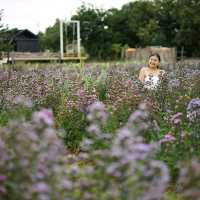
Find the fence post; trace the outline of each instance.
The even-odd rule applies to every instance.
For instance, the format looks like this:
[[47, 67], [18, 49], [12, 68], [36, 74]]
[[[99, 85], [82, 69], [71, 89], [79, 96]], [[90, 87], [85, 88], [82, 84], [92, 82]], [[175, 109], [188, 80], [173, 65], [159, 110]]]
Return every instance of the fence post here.
[[184, 46], [182, 46], [181, 49], [181, 62], [183, 62], [184, 54]]

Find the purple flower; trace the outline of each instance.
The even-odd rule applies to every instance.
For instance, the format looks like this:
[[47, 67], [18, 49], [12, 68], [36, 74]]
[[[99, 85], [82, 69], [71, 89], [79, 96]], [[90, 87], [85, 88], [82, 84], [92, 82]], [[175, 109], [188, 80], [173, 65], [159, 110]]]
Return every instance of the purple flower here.
[[38, 182], [40, 183], [35, 183], [37, 184], [33, 185], [33, 189], [35, 192], [42, 193], [46, 193], [50, 192], [50, 189], [48, 185], [44, 182]]
[[0, 175], [0, 182], [4, 182], [6, 180], [6, 176], [2, 175]]
[[32, 101], [24, 96], [20, 95], [22, 96], [16, 96], [13, 101], [15, 104], [21, 104], [29, 108], [31, 108], [33, 105]]
[[91, 124], [87, 129], [88, 132], [91, 133], [92, 133], [98, 136], [99, 134], [100, 136], [101, 131], [98, 125], [94, 124]]
[[180, 80], [176, 79], [173, 79], [169, 81], [169, 87], [170, 89], [177, 88], [180, 86]]
[[150, 152], [152, 149], [150, 145], [148, 144], [140, 143], [136, 145], [135, 146], [135, 147], [137, 151], [142, 153], [142, 152], [146, 153], [144, 152]]
[[169, 133], [165, 135], [164, 138], [162, 138], [159, 142], [162, 144], [163, 143], [175, 141], [177, 139], [175, 137], [170, 134], [172, 133]]
[[131, 138], [132, 133], [128, 128], [124, 127], [125, 128], [121, 128], [119, 131], [118, 135], [117, 135], [119, 140], [122, 140]]
[[67, 180], [68, 179], [64, 179], [62, 180], [61, 181], [61, 187], [65, 189], [72, 189], [73, 186], [71, 181]]
[[92, 122], [98, 125], [98, 126], [104, 124], [106, 122], [107, 118], [107, 113], [104, 111], [106, 110], [105, 106], [102, 102], [98, 101], [97, 101], [93, 103], [88, 107], [89, 114], [87, 115], [87, 119], [91, 122]]
[[0, 195], [2, 193], [6, 193], [6, 189], [4, 187], [0, 186]]
[[198, 121], [200, 120], [200, 98], [194, 98], [196, 99], [192, 99], [189, 103], [187, 107], [187, 116], [189, 120], [189, 121], [193, 122]]
[[181, 123], [181, 118], [183, 114], [184, 113], [179, 112], [171, 116], [170, 122], [175, 125], [176, 125]]
[[178, 181], [178, 191], [183, 198], [186, 199], [199, 200], [200, 194], [199, 186], [200, 184], [200, 162], [198, 159], [194, 158], [191, 161], [182, 163], [180, 167], [180, 171]]
[[104, 110], [105, 109], [105, 105], [101, 102], [99, 101], [94, 102], [90, 107], [89, 110], [91, 112], [98, 110]]
[[43, 123], [44, 123], [49, 126], [53, 126], [54, 122], [53, 118], [53, 114], [52, 110], [44, 108], [39, 111], [34, 113], [33, 116], [33, 120], [38, 123], [42, 122]]

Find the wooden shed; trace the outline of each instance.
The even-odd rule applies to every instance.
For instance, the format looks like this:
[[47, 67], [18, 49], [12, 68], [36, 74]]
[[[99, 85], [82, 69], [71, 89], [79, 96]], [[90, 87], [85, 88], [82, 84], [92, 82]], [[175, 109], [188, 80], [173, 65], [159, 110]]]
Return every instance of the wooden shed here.
[[13, 29], [15, 30], [8, 31], [10, 32], [7, 35], [7, 40], [10, 46], [11, 45], [12, 45], [13, 51], [18, 52], [38, 52], [40, 51], [40, 47], [39, 40], [38, 36], [26, 29], [22, 30]]

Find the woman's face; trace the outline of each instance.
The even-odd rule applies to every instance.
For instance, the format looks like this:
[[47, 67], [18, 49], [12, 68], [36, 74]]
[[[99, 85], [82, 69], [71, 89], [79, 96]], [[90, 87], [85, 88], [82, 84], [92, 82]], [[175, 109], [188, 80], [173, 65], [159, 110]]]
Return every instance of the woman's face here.
[[157, 56], [151, 56], [149, 59], [149, 67], [152, 68], [158, 68], [158, 67], [160, 63], [160, 62]]

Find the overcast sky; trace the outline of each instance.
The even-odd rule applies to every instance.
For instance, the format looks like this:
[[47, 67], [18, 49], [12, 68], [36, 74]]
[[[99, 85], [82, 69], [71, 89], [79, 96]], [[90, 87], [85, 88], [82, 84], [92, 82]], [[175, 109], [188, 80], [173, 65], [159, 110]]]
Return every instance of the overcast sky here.
[[[13, 28], [24, 29], [26, 28], [35, 33], [38, 33], [39, 30], [44, 32], [47, 27], [54, 24], [56, 18], [69, 20], [70, 18], [82, 4], [83, 0], [0, 0], [0, 9], [4, 9], [2, 22], [5, 26], [7, 24], [9, 28]], [[93, 5], [98, 8], [108, 9], [112, 7], [119, 8], [123, 5], [131, 1], [132, 0], [84, 0], [85, 4], [89, 3]]]

